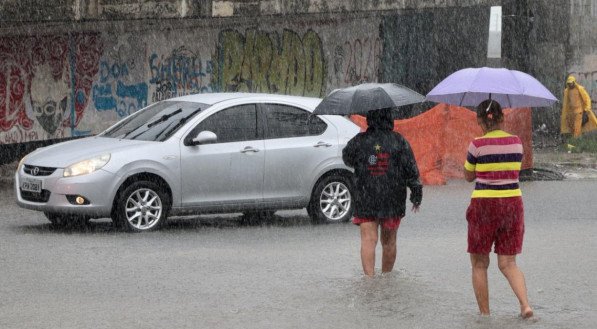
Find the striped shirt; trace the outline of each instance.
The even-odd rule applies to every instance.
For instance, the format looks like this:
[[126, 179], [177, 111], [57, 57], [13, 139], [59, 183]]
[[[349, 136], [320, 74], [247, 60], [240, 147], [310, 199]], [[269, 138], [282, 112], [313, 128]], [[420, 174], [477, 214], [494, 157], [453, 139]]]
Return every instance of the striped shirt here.
[[471, 142], [468, 149], [467, 159], [465, 163], [465, 169], [472, 172], [476, 172], [476, 184], [475, 189], [472, 194], [472, 198], [515, 197], [522, 195], [519, 185], [519, 176], [523, 155], [523, 148], [519, 136], [511, 135], [501, 130], [494, 130]]

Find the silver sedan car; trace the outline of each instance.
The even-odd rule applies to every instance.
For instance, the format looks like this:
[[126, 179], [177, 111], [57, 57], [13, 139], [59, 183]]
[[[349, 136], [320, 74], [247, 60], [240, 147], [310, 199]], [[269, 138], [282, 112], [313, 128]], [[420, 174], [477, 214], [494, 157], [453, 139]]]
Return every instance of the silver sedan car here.
[[15, 175], [15, 189], [18, 206], [43, 212], [51, 223], [61, 225], [109, 216], [118, 226], [131, 231], [146, 231], [161, 227], [169, 215], [181, 215], [211, 213], [244, 213], [243, 218], [258, 220], [271, 215], [277, 210], [305, 208], [314, 222], [346, 222], [352, 214], [352, 171], [342, 162], [341, 153], [348, 140], [360, 131], [357, 125], [342, 116], [315, 116], [310, 113], [321, 100], [317, 98], [263, 94], [235, 93], [214, 93], [185, 96], [155, 103], [123, 119], [96, 136], [64, 142], [35, 150], [22, 159]]

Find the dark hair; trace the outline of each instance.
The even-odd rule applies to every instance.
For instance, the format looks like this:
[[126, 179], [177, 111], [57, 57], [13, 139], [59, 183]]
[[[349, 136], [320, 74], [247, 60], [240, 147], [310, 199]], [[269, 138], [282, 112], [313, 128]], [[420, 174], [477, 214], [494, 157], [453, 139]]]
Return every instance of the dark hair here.
[[480, 103], [477, 107], [477, 117], [480, 118], [488, 129], [494, 129], [498, 124], [502, 122], [504, 118], [501, 106], [497, 101], [488, 99]]
[[374, 129], [389, 130], [393, 130], [394, 126], [394, 123], [392, 115], [392, 108], [383, 108], [385, 109], [372, 110], [367, 112], [366, 117], [368, 126]]

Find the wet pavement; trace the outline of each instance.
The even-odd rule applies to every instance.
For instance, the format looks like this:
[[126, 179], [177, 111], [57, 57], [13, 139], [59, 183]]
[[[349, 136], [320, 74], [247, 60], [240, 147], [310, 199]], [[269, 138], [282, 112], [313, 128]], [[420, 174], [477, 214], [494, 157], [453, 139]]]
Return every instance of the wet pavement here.
[[[352, 224], [311, 225], [305, 211], [280, 211], [273, 221], [260, 226], [242, 226], [237, 215], [175, 218], [161, 231], [138, 234], [119, 233], [105, 220], [94, 221], [87, 228], [53, 229], [39, 213], [17, 208], [11, 188], [0, 189], [0, 293], [0, 328], [386, 328], [595, 328], [597, 323], [597, 264], [594, 260], [597, 247], [597, 180], [572, 180], [522, 183], [526, 214], [526, 232], [524, 248], [518, 262], [526, 275], [530, 301], [535, 309], [535, 319], [525, 321], [519, 318], [517, 301], [497, 268], [494, 255], [489, 269], [491, 317], [479, 317], [470, 282], [470, 268], [466, 247], [466, 224], [464, 217], [472, 185], [457, 179], [444, 186], [425, 186], [422, 211], [416, 215], [408, 214], [398, 232], [398, 257], [394, 273], [368, 279], [361, 275], [358, 229]], [[377, 270], [381, 266], [378, 251]]]
[[534, 168], [542, 169], [559, 173], [563, 175], [565, 179], [597, 179], [597, 154], [591, 153], [568, 153], [551, 149], [539, 149], [534, 151], [533, 158]]

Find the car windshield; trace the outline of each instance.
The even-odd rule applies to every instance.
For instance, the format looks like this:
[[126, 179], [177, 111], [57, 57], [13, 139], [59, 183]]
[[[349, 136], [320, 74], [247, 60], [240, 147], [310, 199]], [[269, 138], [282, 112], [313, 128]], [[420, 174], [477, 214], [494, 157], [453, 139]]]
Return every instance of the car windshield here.
[[164, 141], [177, 131], [188, 120], [204, 109], [209, 105], [200, 103], [177, 101], [162, 101], [151, 105], [140, 111], [124, 119], [114, 126], [101, 134], [102, 137], [125, 139], [131, 139], [149, 141]]

